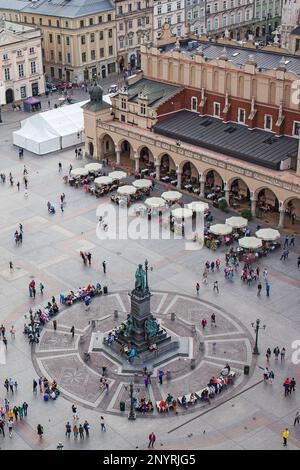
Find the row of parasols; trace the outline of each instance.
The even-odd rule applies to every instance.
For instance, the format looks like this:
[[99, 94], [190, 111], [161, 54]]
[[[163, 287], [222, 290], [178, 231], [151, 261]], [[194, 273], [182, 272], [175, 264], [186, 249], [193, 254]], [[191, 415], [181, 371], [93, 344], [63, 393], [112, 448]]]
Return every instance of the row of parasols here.
[[[256, 230], [255, 237], [252, 236], [240, 238], [238, 242], [240, 247], [246, 249], [250, 249], [255, 250], [260, 248], [263, 246], [263, 242], [274, 242], [280, 238], [280, 231], [270, 228]], [[234, 229], [242, 229], [246, 227], [248, 223], [248, 220], [242, 217], [232, 217], [227, 219], [225, 224], [217, 224], [210, 226], [209, 231], [213, 234], [217, 236], [226, 236], [231, 234]]]

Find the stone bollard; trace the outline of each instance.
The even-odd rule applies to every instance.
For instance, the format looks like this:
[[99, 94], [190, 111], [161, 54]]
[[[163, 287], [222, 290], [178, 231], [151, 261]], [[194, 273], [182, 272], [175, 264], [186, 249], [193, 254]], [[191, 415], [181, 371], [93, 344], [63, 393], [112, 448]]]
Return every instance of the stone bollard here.
[[167, 371], [166, 374], [166, 380], [170, 381], [172, 377], [171, 376], [171, 371]]
[[115, 310], [114, 313], [114, 319], [118, 319], [118, 310]]
[[195, 369], [196, 365], [196, 363], [195, 358], [192, 358], [190, 364], [191, 369]]
[[175, 321], [176, 317], [176, 316], [175, 312], [171, 312], [171, 321]]

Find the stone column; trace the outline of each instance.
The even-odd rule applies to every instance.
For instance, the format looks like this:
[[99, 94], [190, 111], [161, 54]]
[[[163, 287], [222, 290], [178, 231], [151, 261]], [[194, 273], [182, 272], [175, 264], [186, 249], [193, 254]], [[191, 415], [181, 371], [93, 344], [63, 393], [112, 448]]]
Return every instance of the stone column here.
[[224, 186], [225, 196], [226, 201], [229, 207], [230, 204], [229, 202], [230, 196], [230, 192], [227, 182], [224, 182]]
[[116, 164], [119, 165], [120, 165], [121, 161], [121, 149], [117, 147], [116, 148]]
[[160, 178], [160, 164], [156, 163], [155, 166], [156, 180], [158, 180], [159, 182]]
[[251, 198], [251, 209], [252, 217], [256, 217], [256, 208], [257, 200], [255, 198]]
[[278, 228], [283, 228], [284, 226], [285, 210], [283, 206], [282, 206], [279, 211], [279, 217]]
[[201, 174], [199, 174], [200, 191], [199, 196], [202, 198], [206, 197], [205, 196], [205, 179], [203, 175]]
[[181, 170], [178, 169], [176, 172], [177, 174], [177, 188], [180, 189], [181, 189], [182, 181], [182, 174]]
[[139, 160], [139, 156], [137, 152], [134, 153], [135, 167], [135, 171], [138, 172], [139, 172], [140, 164]]

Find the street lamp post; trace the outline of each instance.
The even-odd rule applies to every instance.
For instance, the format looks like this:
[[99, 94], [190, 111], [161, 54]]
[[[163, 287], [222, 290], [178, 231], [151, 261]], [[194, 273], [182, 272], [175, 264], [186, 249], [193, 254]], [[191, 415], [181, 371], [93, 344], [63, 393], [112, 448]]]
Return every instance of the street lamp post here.
[[258, 349], [258, 334], [260, 329], [264, 329], [265, 331], [266, 325], [260, 326], [260, 319], [257, 319], [255, 324], [253, 323], [251, 323], [251, 325], [254, 329], [256, 335], [255, 344], [253, 351], [253, 355], [259, 355], [260, 353]]
[[136, 418], [136, 414], [134, 410], [133, 401], [133, 384], [134, 383], [130, 382], [130, 411], [128, 416], [128, 420], [135, 420]]

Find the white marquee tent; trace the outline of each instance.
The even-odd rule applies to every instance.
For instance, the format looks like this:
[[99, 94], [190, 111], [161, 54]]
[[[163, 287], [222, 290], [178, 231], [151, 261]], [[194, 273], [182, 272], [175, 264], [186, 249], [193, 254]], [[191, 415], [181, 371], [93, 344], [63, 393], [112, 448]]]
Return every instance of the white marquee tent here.
[[[89, 101], [83, 101], [70, 105], [66, 104], [58, 108], [37, 114], [35, 114], [21, 122], [21, 128], [17, 131], [13, 132], [13, 144], [39, 155], [42, 155], [69, 147], [77, 144], [81, 144], [84, 140], [84, 127], [82, 106]], [[111, 101], [109, 95], [106, 95], [102, 98], [111, 105]]]

